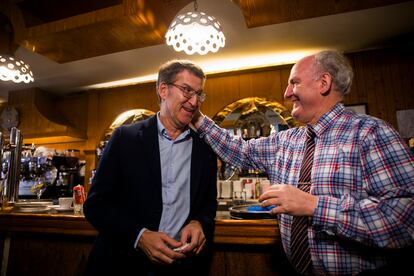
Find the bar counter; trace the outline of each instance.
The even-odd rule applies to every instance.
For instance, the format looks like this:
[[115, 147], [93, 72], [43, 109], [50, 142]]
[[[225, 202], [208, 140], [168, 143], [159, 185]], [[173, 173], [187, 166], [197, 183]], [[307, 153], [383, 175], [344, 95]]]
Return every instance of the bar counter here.
[[[0, 239], [1, 275], [82, 275], [90, 249], [97, 232], [82, 216], [65, 213], [51, 214], [0, 213]], [[214, 251], [210, 269], [210, 275], [293, 275], [293, 272], [284, 255], [279, 236], [277, 220], [235, 220], [230, 218], [227, 212], [217, 212], [214, 240]]]

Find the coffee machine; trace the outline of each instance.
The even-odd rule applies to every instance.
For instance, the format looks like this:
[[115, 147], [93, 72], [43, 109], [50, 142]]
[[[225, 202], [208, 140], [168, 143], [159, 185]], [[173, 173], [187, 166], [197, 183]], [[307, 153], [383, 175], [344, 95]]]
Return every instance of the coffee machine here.
[[56, 155], [52, 157], [52, 164], [57, 170], [55, 179], [52, 184], [52, 198], [65, 197], [72, 196], [72, 191], [73, 187], [79, 184], [83, 184], [79, 171], [79, 158], [76, 156], [71, 156], [67, 155], [63, 156]]
[[[42, 157], [30, 155], [26, 155], [21, 158], [20, 178], [19, 189], [19, 198], [24, 199], [29, 199], [38, 197], [40, 198], [44, 190], [53, 180], [53, 170], [50, 158], [46, 157]], [[43, 183], [41, 188], [35, 190], [34, 187], [38, 183]]]

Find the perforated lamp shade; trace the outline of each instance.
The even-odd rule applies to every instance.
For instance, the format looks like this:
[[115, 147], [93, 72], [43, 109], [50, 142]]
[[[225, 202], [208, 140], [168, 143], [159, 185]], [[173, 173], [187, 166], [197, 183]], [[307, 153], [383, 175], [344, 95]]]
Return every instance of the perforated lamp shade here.
[[0, 80], [4, 81], [8, 81], [10, 80], [16, 83], [24, 82], [25, 83], [29, 83], [34, 81], [33, 73], [30, 69], [29, 65], [25, 63], [21, 60], [17, 59], [12, 56], [8, 55], [0, 55]]
[[170, 25], [165, 37], [167, 45], [172, 46], [176, 52], [184, 51], [186, 54], [191, 55], [197, 53], [201, 55], [205, 55], [209, 52], [216, 52], [225, 45], [225, 37], [222, 31], [220, 23], [212, 16], [207, 15], [203, 12], [193, 11], [195, 12], [189, 12], [185, 14], [176, 16]]

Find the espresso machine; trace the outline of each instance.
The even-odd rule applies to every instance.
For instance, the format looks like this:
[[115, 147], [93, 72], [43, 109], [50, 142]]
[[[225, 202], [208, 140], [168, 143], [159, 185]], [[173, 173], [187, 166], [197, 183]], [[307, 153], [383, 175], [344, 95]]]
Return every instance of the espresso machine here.
[[[52, 183], [53, 177], [51, 159], [47, 157], [39, 156], [33, 156], [33, 149], [31, 154], [22, 154], [21, 162], [20, 175], [19, 194], [19, 198], [23, 199], [40, 198], [44, 189]], [[43, 188], [34, 189], [34, 186], [38, 184], [38, 183], [42, 183]]]
[[69, 152], [64, 155], [54, 155], [51, 160], [52, 166], [56, 167], [56, 177], [52, 183], [50, 191], [45, 191], [45, 197], [53, 198], [64, 197], [71, 197], [72, 195], [73, 187], [79, 184], [83, 184], [83, 180], [79, 173], [80, 167], [79, 161], [79, 157]]

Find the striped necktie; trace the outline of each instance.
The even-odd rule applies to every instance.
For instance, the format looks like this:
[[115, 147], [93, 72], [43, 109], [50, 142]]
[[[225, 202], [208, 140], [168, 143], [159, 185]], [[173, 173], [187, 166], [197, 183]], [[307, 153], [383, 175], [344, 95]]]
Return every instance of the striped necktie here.
[[[291, 229], [291, 259], [292, 263], [300, 273], [303, 273], [309, 269], [311, 264], [311, 256], [307, 233], [307, 230], [309, 222], [308, 217], [295, 216], [293, 219]], [[306, 192], [310, 193], [310, 187], [311, 173], [313, 161], [315, 145], [314, 141], [315, 135], [313, 128], [307, 127], [306, 134], [306, 145], [305, 154], [303, 159], [301, 168], [298, 188]]]

